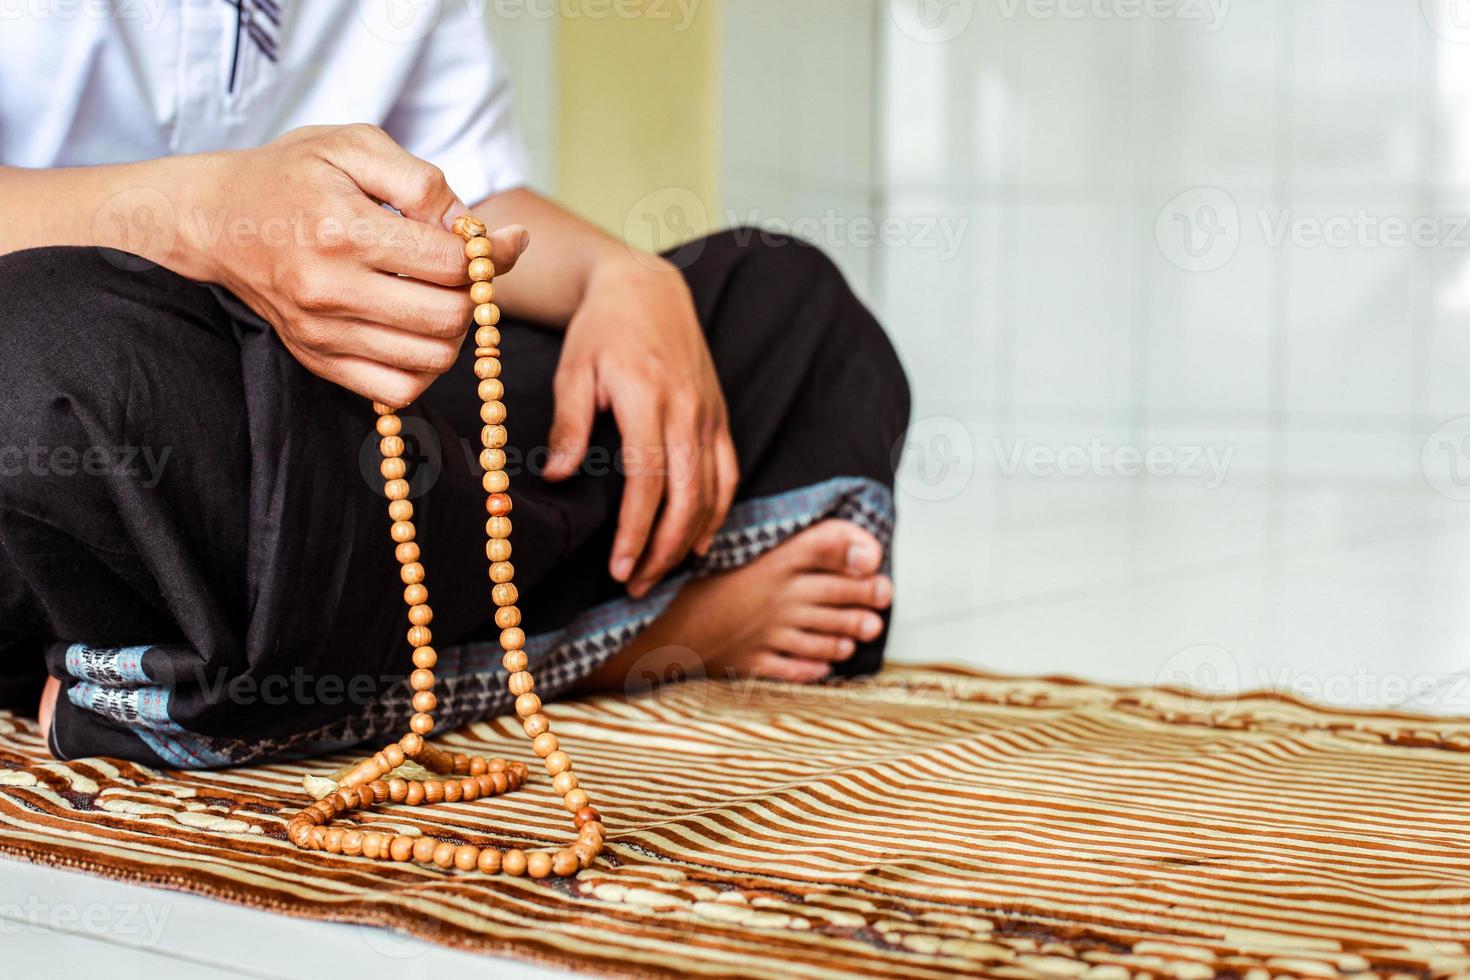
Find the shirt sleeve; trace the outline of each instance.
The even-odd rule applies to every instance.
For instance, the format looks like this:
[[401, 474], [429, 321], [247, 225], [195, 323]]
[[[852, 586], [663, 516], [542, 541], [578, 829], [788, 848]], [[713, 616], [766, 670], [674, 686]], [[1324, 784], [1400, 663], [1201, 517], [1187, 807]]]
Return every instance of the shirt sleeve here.
[[528, 180], [526, 148], [513, 112], [510, 79], [476, 3], [443, 2], [440, 21], [424, 40], [420, 55], [383, 127], [407, 151], [438, 166], [446, 175], [449, 185], [466, 204], [474, 205], [496, 193], [523, 186]]

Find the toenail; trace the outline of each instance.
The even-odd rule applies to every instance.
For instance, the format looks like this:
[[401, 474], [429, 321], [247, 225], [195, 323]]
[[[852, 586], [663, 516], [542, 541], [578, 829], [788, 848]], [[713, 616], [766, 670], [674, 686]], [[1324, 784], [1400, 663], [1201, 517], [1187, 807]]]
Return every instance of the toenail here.
[[883, 626], [881, 618], [875, 615], [868, 615], [864, 617], [862, 629], [862, 635], [867, 638], [875, 637], [882, 630]]
[[847, 554], [847, 567], [853, 571], [863, 571], [870, 567], [875, 557], [881, 557], [881, 555], [875, 556], [875, 546], [872, 542], [862, 541], [855, 541], [850, 544]]
[[875, 601], [879, 606], [884, 606], [891, 600], [892, 594], [892, 583], [886, 579], [881, 578], [875, 582], [874, 589], [874, 595]]
[[856, 646], [855, 642], [851, 639], [843, 638], [837, 644], [839, 654], [844, 657], [850, 656], [855, 652]]

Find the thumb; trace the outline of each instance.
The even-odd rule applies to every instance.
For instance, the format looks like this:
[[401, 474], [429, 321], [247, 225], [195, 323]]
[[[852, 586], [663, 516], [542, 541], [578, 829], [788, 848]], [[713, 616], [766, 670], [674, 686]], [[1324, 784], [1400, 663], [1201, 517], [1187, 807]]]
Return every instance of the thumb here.
[[352, 125], [341, 128], [325, 145], [324, 157], [350, 177], [364, 193], [391, 206], [410, 219], [447, 229], [457, 216], [468, 213], [468, 209], [449, 186], [442, 171], [437, 167], [408, 153], [379, 128], [363, 125]]
[[595, 387], [593, 372], [587, 368], [564, 369], [559, 371], [554, 385], [555, 413], [549, 440], [551, 453], [544, 475], [546, 479], [554, 481], [564, 480], [575, 474], [586, 453], [595, 416]]

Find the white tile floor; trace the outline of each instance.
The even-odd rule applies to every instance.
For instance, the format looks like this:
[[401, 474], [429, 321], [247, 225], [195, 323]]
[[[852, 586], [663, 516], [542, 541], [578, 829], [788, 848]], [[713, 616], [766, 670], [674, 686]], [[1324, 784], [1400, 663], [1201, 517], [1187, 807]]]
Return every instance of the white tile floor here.
[[[1051, 477], [1016, 480], [976, 480], [953, 498], [939, 502], [905, 499], [897, 554], [902, 610], [891, 644], [894, 660], [952, 660], [1003, 673], [1065, 673], [1109, 682], [1186, 684], [1215, 691], [1270, 688], [1338, 706], [1401, 706], [1430, 713], [1470, 715], [1470, 503], [1452, 501], [1425, 486], [1393, 488], [1325, 483], [1276, 488], [1235, 478], [1213, 491], [1197, 481]], [[955, 543], [947, 554], [934, 546], [937, 540]]]
[[[1042, 478], [921, 483], [910, 474], [904, 482], [927, 497], [958, 489], [940, 502], [904, 494], [898, 555], [901, 605], [891, 648], [895, 661], [953, 661], [1005, 673], [1062, 673], [1128, 683], [1194, 683], [1206, 689], [1276, 687], [1339, 704], [1407, 704], [1429, 712], [1470, 714], [1470, 662], [1470, 503], [1456, 503], [1425, 488], [1305, 485], [1274, 489], [1235, 479], [1212, 491], [1190, 481]], [[0, 871], [0, 941], [7, 975], [56, 974], [54, 957], [63, 949], [71, 967], [104, 966], [109, 977], [190, 978], [221, 976], [302, 977], [341, 975], [348, 964], [400, 977], [441, 976], [454, 967], [486, 968], [485, 962], [375, 930], [301, 922], [189, 897], [8, 863]], [[537, 978], [554, 972], [495, 960], [495, 975]]]

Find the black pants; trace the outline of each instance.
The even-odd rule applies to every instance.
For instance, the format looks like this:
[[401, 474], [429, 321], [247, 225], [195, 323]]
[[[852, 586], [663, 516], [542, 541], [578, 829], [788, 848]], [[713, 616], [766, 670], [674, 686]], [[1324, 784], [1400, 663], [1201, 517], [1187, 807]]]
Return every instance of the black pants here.
[[[317, 752], [396, 732], [408, 717], [406, 626], [368, 402], [303, 370], [265, 325], [230, 295], [97, 249], [49, 248], [0, 256], [0, 580], [0, 701], [29, 711], [48, 672], [64, 684], [50, 738], [59, 756], [108, 755], [177, 766], [210, 766]], [[727, 399], [742, 475], [736, 506], [708, 559], [689, 563], [647, 599], [633, 603], [605, 571], [622, 489], [616, 426], [600, 417], [585, 473], [559, 485], [538, 478], [553, 409], [551, 386], [561, 335], [512, 321], [503, 325], [504, 372], [509, 419], [517, 579], [539, 690], [556, 693], [587, 674], [660, 612], [687, 577], [742, 564], [817, 519], [839, 515], [863, 524], [886, 541], [892, 535], [892, 456], [907, 422], [909, 392], [886, 336], [827, 259], [810, 246], [738, 230], [686, 247], [680, 255]], [[473, 353], [467, 344], [461, 362], [404, 415], [417, 524], [435, 617], [441, 725], [455, 725], [507, 709], [489, 617]], [[845, 670], [870, 671], [881, 662], [881, 642], [861, 649]]]

